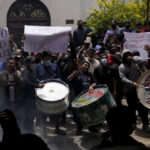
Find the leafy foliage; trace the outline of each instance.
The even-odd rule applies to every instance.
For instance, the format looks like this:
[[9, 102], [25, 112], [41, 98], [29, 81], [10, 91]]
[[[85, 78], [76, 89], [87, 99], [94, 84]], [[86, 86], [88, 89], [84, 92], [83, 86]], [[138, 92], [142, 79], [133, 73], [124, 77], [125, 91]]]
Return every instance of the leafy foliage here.
[[144, 23], [146, 20], [147, 0], [130, 0], [127, 2], [126, 2], [123, 0], [97, 0], [98, 6], [99, 6], [99, 10], [95, 9], [95, 8], [90, 11], [89, 12], [88, 10], [89, 16], [87, 19], [88, 26], [93, 28], [95, 32], [106, 30], [109, 28], [110, 28], [111, 22], [114, 18], [115, 19], [120, 27], [122, 27], [125, 20], [129, 20], [131, 22], [131, 26], [134, 28], [136, 22], [140, 21], [138, 22]]

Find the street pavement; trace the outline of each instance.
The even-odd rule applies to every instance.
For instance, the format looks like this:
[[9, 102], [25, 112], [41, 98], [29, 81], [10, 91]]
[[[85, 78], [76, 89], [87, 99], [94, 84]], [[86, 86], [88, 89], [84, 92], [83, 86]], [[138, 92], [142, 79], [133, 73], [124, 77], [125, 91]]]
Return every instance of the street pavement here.
[[[67, 115], [66, 124], [61, 124], [61, 129], [65, 131], [66, 133], [66, 135], [64, 136], [55, 134], [55, 130], [54, 123], [50, 121], [47, 121], [44, 129], [40, 127], [35, 126], [35, 133], [43, 139], [48, 145], [51, 150], [88, 150], [92, 148], [93, 146], [98, 145], [101, 141], [101, 134], [106, 131], [108, 130], [108, 128], [106, 123], [105, 121], [101, 127], [99, 127], [99, 132], [97, 133], [91, 133], [86, 127], [83, 129], [83, 133], [80, 137], [75, 134], [76, 130], [76, 124], [74, 123], [70, 114]], [[141, 120], [138, 118], [136, 130], [133, 132], [132, 136], [138, 141], [142, 143], [148, 147], [150, 147], [150, 133], [147, 133], [142, 130], [142, 127]], [[149, 117], [150, 119], [150, 114]]]

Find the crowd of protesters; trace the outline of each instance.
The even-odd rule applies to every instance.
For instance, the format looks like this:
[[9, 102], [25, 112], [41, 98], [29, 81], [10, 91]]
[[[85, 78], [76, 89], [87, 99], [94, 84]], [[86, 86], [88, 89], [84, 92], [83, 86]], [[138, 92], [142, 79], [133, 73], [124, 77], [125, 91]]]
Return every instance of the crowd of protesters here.
[[[133, 52], [127, 49], [123, 50], [124, 36], [124, 32], [132, 32], [137, 33], [150, 32], [150, 22], [146, 22], [143, 26], [139, 21], [135, 26], [135, 30], [130, 27], [130, 21], [125, 21], [122, 28], [118, 27], [116, 21], [112, 20], [110, 29], [104, 34], [103, 32], [94, 34], [91, 29], [86, 27], [82, 20], [77, 21], [77, 29], [74, 30], [73, 35], [69, 34], [70, 39], [68, 45], [67, 54], [54, 54], [49, 51], [51, 50], [45, 50], [41, 53], [30, 53], [24, 52], [24, 48], [23, 45], [25, 36], [23, 37], [19, 43], [15, 43], [12, 35], [10, 36], [10, 40], [12, 51], [12, 56], [0, 64], [0, 110], [9, 109], [13, 111], [16, 116], [18, 124], [22, 127], [23, 131], [33, 133], [33, 124], [35, 117], [37, 125], [43, 123], [49, 117], [55, 122], [55, 133], [65, 135], [65, 132], [59, 129], [60, 122], [66, 122], [66, 112], [64, 112], [58, 116], [49, 116], [42, 113], [37, 111], [35, 100], [35, 88], [40, 88], [44, 87], [43, 81], [49, 79], [61, 79], [69, 85], [70, 93], [69, 97], [70, 105], [74, 98], [83, 91], [89, 89], [90, 93], [97, 84], [106, 84], [114, 98], [118, 109], [117, 111], [127, 109], [123, 107], [122, 100], [125, 96], [127, 103], [127, 108], [130, 111], [132, 126], [135, 130], [137, 117], [136, 114], [136, 109], [138, 112], [138, 116], [142, 118], [143, 130], [146, 132], [150, 132], [148, 117], [148, 109], [141, 104], [138, 99], [136, 89], [138, 85], [137, 82], [142, 73], [149, 68], [148, 60], [141, 58], [138, 50]], [[83, 127], [76, 115], [73, 112], [74, 120], [77, 124], [77, 129], [76, 134], [81, 136]], [[90, 126], [89, 129], [92, 132], [98, 132], [97, 126]], [[150, 46], [146, 44], [145, 49], [150, 56]], [[113, 122], [109, 116], [111, 114], [108, 114], [108, 122]], [[116, 143], [116, 140], [113, 136], [114, 140]]]

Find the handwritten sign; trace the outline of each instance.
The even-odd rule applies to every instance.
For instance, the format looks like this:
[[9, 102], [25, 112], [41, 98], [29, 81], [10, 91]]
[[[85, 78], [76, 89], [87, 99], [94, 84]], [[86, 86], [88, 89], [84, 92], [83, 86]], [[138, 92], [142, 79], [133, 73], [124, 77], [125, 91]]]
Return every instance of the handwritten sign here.
[[72, 28], [70, 27], [58, 27], [40, 26], [25, 26], [25, 32], [24, 30], [25, 37], [24, 46], [24, 50], [27, 52], [41, 52], [45, 50], [48, 50], [52, 52], [53, 53], [66, 53], [68, 45], [69, 39], [69, 32], [71, 32]]
[[140, 56], [144, 58], [147, 58], [148, 56], [147, 52], [144, 50], [144, 46], [148, 44], [149, 46], [150, 44], [150, 32], [140, 33], [129, 33], [125, 32], [125, 36], [126, 42], [124, 44], [124, 49], [129, 49], [130, 51], [134, 51], [136, 50], [140, 52]]
[[0, 27], [0, 62], [1, 62], [5, 60], [9, 57], [11, 56], [11, 49], [9, 40], [9, 36], [8, 29], [5, 27]]

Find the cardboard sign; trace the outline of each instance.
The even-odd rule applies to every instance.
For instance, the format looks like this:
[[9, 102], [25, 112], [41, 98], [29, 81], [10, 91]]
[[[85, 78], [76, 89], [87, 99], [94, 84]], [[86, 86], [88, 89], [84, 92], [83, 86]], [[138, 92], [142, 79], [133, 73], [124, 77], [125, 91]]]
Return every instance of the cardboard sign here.
[[146, 44], [150, 45], [150, 32], [140, 33], [131, 33], [125, 32], [125, 40], [126, 40], [124, 44], [124, 49], [129, 49], [130, 51], [134, 51], [136, 50], [140, 52], [140, 56], [143, 58], [148, 58], [148, 54], [147, 53], [144, 49], [145, 45], [148, 45]]
[[9, 57], [10, 57], [12, 53], [11, 54], [11, 49], [9, 39], [9, 33], [7, 28], [5, 27], [0, 27], [0, 62], [4, 61]]
[[29, 52], [42, 52], [45, 50], [51, 51], [53, 53], [66, 53], [67, 51], [68, 44], [69, 40], [69, 32], [71, 32], [72, 28], [70, 27], [58, 27], [40, 26], [25, 26], [25, 30], [24, 32], [25, 36], [24, 47], [24, 51]]

